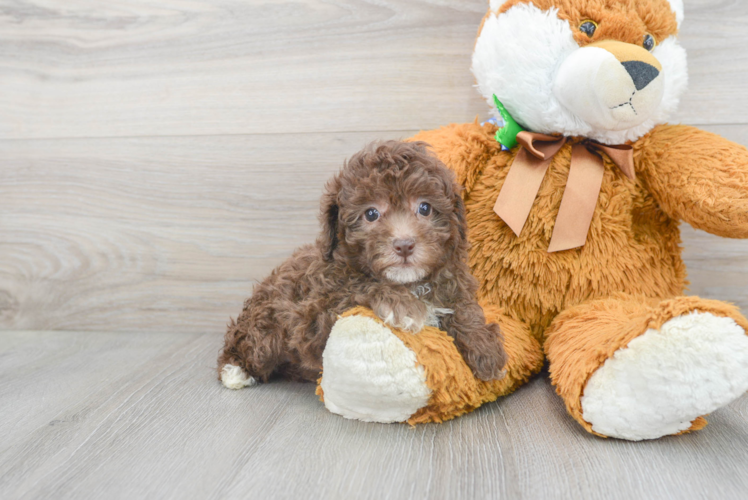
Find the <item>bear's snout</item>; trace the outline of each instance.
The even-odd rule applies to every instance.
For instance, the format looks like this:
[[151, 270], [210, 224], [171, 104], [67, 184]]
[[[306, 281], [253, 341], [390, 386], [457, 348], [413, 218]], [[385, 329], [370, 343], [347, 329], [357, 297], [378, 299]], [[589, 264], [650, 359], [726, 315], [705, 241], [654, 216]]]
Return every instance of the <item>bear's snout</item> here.
[[553, 91], [560, 103], [576, 116], [595, 127], [610, 130], [624, 130], [644, 123], [658, 108], [664, 94], [664, 81], [661, 64], [651, 53], [641, 47], [622, 42], [608, 40], [588, 45], [573, 52], [562, 63], [555, 79]]

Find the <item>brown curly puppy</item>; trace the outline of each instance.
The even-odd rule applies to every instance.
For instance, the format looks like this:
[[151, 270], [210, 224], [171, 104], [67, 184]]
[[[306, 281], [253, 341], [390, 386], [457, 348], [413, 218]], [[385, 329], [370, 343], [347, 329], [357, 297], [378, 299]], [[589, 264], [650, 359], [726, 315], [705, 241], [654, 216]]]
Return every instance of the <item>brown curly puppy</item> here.
[[506, 357], [498, 324], [486, 324], [483, 312], [475, 298], [477, 284], [466, 264], [468, 246], [466, 236], [465, 207], [453, 174], [434, 156], [426, 150], [426, 144], [389, 141], [370, 145], [352, 157], [343, 168], [327, 185], [321, 204], [322, 232], [315, 244], [302, 247], [254, 289], [236, 322], [232, 320], [225, 337], [225, 346], [218, 360], [219, 377], [228, 388], [240, 388], [279, 374], [292, 379], [314, 381], [319, 378], [322, 368], [322, 353], [337, 315], [355, 306], [368, 306], [387, 324], [416, 333], [426, 324], [440, 327], [454, 338], [456, 346], [477, 377], [486, 380], [501, 378]]

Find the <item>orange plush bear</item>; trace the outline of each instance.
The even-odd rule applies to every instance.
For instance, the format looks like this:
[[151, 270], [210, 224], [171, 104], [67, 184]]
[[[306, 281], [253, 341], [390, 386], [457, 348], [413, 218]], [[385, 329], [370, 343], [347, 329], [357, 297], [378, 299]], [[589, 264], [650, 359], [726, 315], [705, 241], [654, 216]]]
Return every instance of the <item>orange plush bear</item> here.
[[490, 105], [500, 107], [503, 125], [457, 124], [418, 134], [457, 175], [464, 191], [471, 244], [470, 266], [480, 283], [479, 297], [488, 320], [501, 324], [510, 358], [504, 380], [485, 383], [474, 378], [444, 333], [429, 327], [416, 336], [387, 328], [367, 310], [354, 310], [338, 321], [329, 339], [320, 389], [329, 410], [363, 420], [425, 422], [449, 419], [516, 389], [548, 361], [551, 378], [572, 417], [591, 433], [632, 440], [651, 439], [704, 427], [703, 416], [735, 400], [748, 390], [748, 321], [730, 304], [683, 295], [687, 273], [681, 258], [679, 220], [722, 237], [748, 238], [748, 152], [744, 147], [693, 127], [664, 124], [687, 84], [686, 55], [675, 39], [683, 16], [682, 0], [492, 0], [479, 32], [471, 64], [478, 88]]

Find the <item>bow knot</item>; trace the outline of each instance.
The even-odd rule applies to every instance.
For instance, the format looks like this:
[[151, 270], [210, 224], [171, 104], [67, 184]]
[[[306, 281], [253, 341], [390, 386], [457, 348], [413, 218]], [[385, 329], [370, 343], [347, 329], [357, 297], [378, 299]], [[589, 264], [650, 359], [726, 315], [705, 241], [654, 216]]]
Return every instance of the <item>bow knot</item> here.
[[[606, 145], [588, 140], [572, 144], [571, 164], [569, 174], [551, 239], [548, 252], [556, 252], [580, 247], [585, 244], [587, 236], [602, 185], [604, 165], [600, 152], [609, 157], [629, 179], [635, 180], [633, 149], [630, 145]], [[508, 173], [495, 205], [494, 210], [518, 237], [527, 219], [546, 172], [554, 156], [568, 142], [570, 138], [522, 131], [517, 136], [517, 141], [521, 146]]]

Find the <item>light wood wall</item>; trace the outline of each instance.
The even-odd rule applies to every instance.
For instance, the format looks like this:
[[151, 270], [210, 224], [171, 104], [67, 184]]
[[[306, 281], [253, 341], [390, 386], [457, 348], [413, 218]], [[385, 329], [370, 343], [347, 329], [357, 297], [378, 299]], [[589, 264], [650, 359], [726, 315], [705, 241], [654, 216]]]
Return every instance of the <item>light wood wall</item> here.
[[[488, 117], [488, 108], [475, 91], [469, 68], [474, 36], [487, 4], [484, 0], [251, 0], [143, 0], [95, 2], [88, 0], [0, 0], [0, 329], [32, 329], [201, 332], [222, 331], [229, 316], [237, 314], [254, 281], [263, 277], [297, 246], [315, 238], [318, 197], [324, 182], [348, 156], [372, 139], [406, 137], [421, 129]], [[680, 38], [689, 52], [691, 85], [673, 121], [697, 125], [748, 145], [748, 1], [686, 0], [686, 18]], [[694, 294], [730, 300], [748, 309], [748, 241], [727, 241], [684, 226], [685, 252]]]

